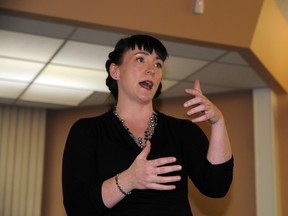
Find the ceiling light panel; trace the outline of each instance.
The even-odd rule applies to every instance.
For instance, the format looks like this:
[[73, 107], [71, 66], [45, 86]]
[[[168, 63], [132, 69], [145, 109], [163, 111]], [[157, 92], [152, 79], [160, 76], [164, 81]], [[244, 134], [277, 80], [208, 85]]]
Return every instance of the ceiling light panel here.
[[19, 96], [24, 90], [28, 85], [30, 83], [20, 82], [16, 82], [4, 80], [0, 80], [0, 98], [4, 98], [17, 99]]
[[60, 104], [65, 105], [76, 106], [84, 100], [91, 94], [92, 94], [92, 91], [86, 90], [73, 89], [57, 87], [41, 85], [36, 84], [32, 84], [25, 92], [20, 99], [26, 101], [38, 102], [45, 103]]
[[93, 44], [78, 42], [72, 41], [68, 41], [65, 45], [52, 61], [52, 63], [65, 65], [72, 66], [88, 68], [101, 70], [105, 70], [105, 65], [107, 58], [108, 60], [108, 55], [113, 49], [112, 47]]
[[106, 84], [107, 73], [98, 71], [79, 68], [68, 67], [57, 65], [50, 64], [45, 68], [35, 81], [35, 83], [40, 84], [55, 86], [71, 88], [78, 89], [88, 90], [104, 92], [109, 92], [108, 88]]
[[197, 60], [193, 59], [183, 58], [172, 56], [170, 56], [168, 60], [165, 63], [165, 71], [163, 76], [167, 79], [181, 80], [192, 74], [204, 66], [209, 63], [206, 61]]
[[63, 40], [34, 35], [22, 33], [0, 30], [0, 56], [16, 58], [25, 60], [29, 60], [43, 62], [47, 62], [54, 54], [59, 48], [63, 42]]
[[38, 63], [34, 62], [17, 60], [5, 58], [0, 58], [0, 66], [1, 64], [0, 71], [0, 78], [8, 80], [23, 81], [29, 82], [33, 80], [34, 78], [44, 66], [44, 64], [42, 63]]

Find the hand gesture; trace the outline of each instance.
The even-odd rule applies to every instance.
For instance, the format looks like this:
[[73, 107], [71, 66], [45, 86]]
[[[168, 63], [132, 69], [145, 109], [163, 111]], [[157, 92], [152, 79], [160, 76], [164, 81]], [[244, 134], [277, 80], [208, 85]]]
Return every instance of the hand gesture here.
[[223, 116], [220, 110], [208, 99], [203, 95], [200, 87], [200, 83], [199, 80], [195, 80], [193, 89], [185, 89], [185, 92], [193, 96], [193, 98], [189, 100], [184, 103], [184, 107], [189, 108], [191, 108], [186, 113], [190, 116], [194, 114], [198, 113], [201, 115], [197, 117], [192, 119], [192, 122], [197, 123], [205, 121], [207, 121], [211, 124], [215, 124], [216, 123], [221, 119], [223, 119]]
[[183, 168], [179, 165], [168, 165], [176, 161], [176, 157], [165, 157], [151, 160], [147, 160], [147, 157], [150, 152], [151, 148], [151, 144], [148, 139], [146, 147], [142, 151], [135, 159], [131, 166], [128, 168], [127, 172], [129, 172], [130, 178], [132, 185], [132, 189], [144, 189], [167, 190], [171, 190], [175, 189], [175, 185], [167, 185], [163, 183], [169, 183], [178, 181], [182, 178], [179, 176], [161, 176], [159, 175], [181, 170]]

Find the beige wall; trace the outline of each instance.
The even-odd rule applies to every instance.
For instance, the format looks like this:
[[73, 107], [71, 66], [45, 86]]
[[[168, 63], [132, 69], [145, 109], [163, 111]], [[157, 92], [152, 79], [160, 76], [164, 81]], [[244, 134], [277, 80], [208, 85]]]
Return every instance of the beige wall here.
[[[189, 197], [195, 215], [202, 216], [206, 215], [221, 216], [241, 216], [256, 216], [255, 197], [255, 191], [253, 139], [253, 117], [252, 96], [251, 92], [242, 92], [240, 93], [232, 93], [220, 95], [211, 95], [210, 98], [223, 112], [225, 116], [235, 157], [235, 170], [234, 179], [230, 190], [227, 196], [222, 199], [213, 199], [205, 197], [198, 192], [191, 183]], [[55, 111], [48, 111], [47, 122], [46, 156], [43, 195], [43, 203], [42, 216], [58, 216], [65, 215], [62, 202], [61, 173], [61, 166], [64, 144], [69, 130], [73, 122], [82, 117], [98, 115], [106, 110], [108, 107], [92, 107], [88, 108], [71, 109]], [[171, 99], [157, 104], [156, 108], [167, 114], [181, 118], [186, 118], [185, 111], [183, 105], [185, 98], [179, 99]], [[209, 127], [205, 124], [200, 124], [204, 131], [209, 135]]]

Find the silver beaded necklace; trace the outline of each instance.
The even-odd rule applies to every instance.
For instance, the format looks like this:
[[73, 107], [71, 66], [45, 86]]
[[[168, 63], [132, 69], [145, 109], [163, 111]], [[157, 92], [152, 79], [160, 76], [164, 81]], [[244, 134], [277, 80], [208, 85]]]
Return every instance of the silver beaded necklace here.
[[154, 133], [155, 128], [157, 124], [158, 116], [156, 112], [154, 110], [152, 114], [152, 115], [149, 120], [149, 122], [147, 128], [144, 133], [144, 139], [143, 137], [139, 137], [137, 138], [131, 133], [129, 129], [125, 124], [124, 120], [120, 117], [116, 109], [116, 107], [115, 106], [113, 112], [118, 119], [119, 119], [123, 126], [131, 137], [132, 137], [136, 144], [141, 148], [145, 148], [147, 141], [151, 139]]

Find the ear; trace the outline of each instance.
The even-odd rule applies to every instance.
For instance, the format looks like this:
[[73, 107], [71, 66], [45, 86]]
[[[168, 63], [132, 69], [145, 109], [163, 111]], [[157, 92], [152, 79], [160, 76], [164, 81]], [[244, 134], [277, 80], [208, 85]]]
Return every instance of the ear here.
[[113, 79], [118, 80], [119, 78], [119, 69], [118, 65], [114, 64], [116, 63], [111, 63], [109, 71], [110, 75]]

